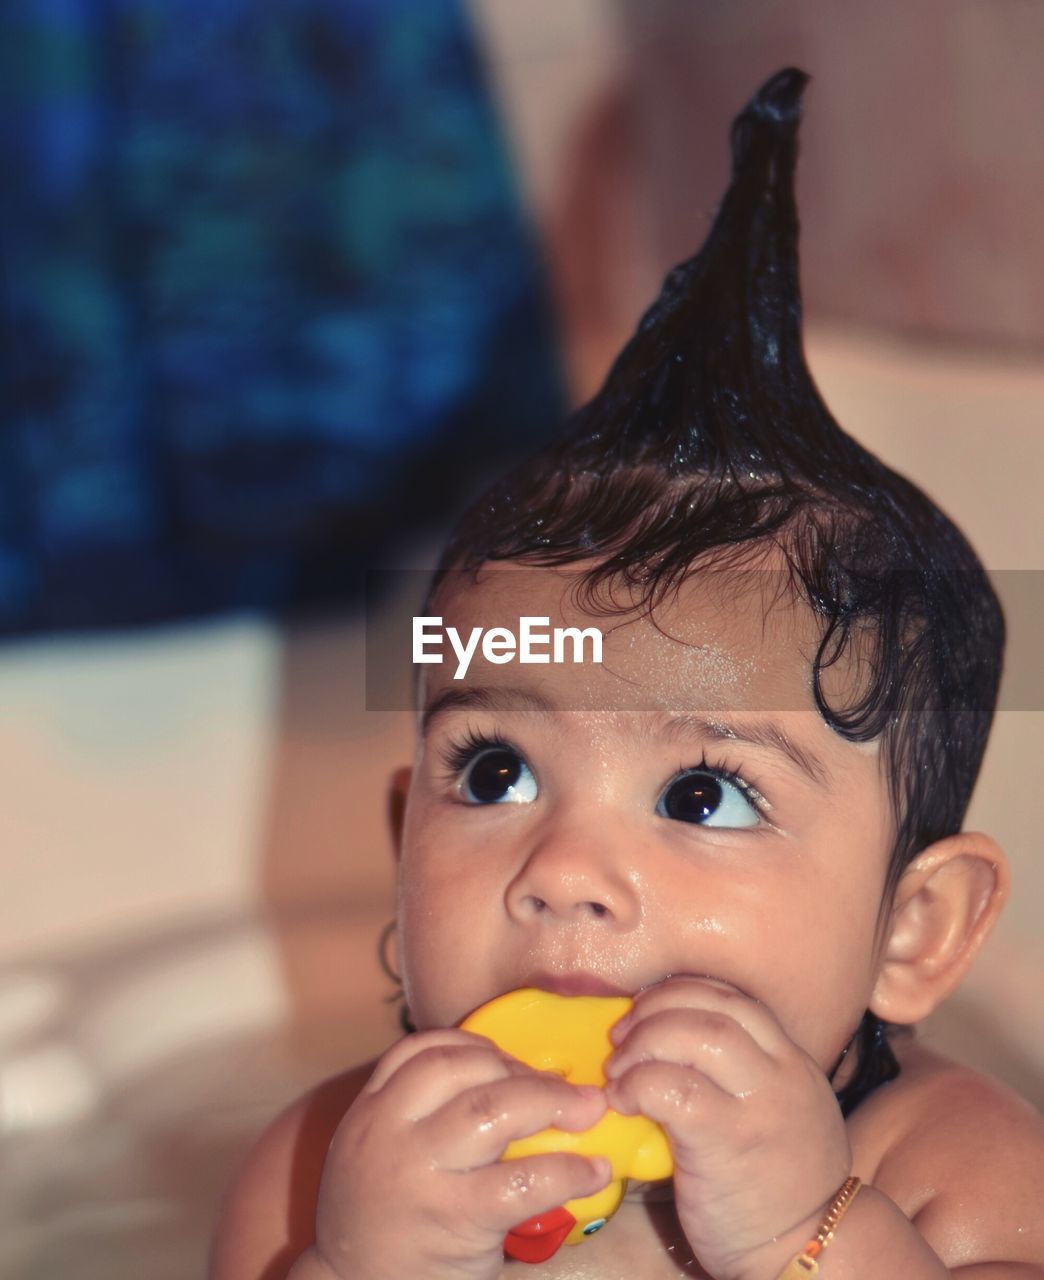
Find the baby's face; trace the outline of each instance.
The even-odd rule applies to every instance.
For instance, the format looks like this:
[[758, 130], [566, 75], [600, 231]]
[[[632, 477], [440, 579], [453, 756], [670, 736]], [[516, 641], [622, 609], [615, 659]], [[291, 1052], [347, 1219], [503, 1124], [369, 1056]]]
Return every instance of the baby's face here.
[[636, 992], [673, 974], [714, 977], [767, 1004], [789, 1035], [828, 1070], [855, 1028], [870, 998], [876, 970], [875, 933], [893, 827], [877, 745], [850, 744], [827, 727], [813, 705], [810, 670], [820, 631], [809, 611], [781, 590], [780, 574], [751, 572], [737, 582], [713, 573], [697, 576], [654, 618], [593, 616], [570, 602], [578, 571], [496, 566], [444, 590], [434, 611], [465, 637], [473, 626], [506, 625], [517, 634], [519, 616], [550, 617], [550, 626], [598, 627], [606, 633], [602, 665], [491, 663], [476, 654], [463, 680], [454, 680], [455, 661], [425, 668], [425, 723], [408, 794], [399, 863], [400, 958], [408, 1006], [418, 1028], [451, 1024], [492, 996], [529, 984], [575, 993]]

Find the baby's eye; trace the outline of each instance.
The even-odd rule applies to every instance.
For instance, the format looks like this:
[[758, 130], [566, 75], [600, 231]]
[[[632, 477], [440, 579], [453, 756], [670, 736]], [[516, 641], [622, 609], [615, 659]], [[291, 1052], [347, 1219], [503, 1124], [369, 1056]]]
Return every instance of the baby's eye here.
[[527, 803], [533, 801], [537, 794], [537, 784], [529, 767], [518, 753], [508, 747], [494, 746], [481, 751], [467, 766], [460, 784], [460, 793], [467, 802], [472, 804]]
[[678, 821], [718, 828], [749, 828], [759, 824], [760, 816], [753, 799], [749, 798], [744, 784], [717, 771], [700, 768], [685, 771], [669, 783], [657, 805], [657, 814]]

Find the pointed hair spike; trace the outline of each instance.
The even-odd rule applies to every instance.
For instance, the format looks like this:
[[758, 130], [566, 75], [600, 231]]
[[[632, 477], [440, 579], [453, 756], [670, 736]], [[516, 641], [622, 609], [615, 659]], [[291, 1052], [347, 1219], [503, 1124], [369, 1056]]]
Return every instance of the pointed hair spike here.
[[796, 126], [800, 115], [801, 100], [804, 89], [811, 78], [807, 73], [797, 68], [791, 67], [782, 70], [774, 75], [760, 88], [751, 101], [748, 110], [760, 119]]
[[798, 268], [798, 222], [794, 189], [801, 96], [810, 76], [794, 67], [773, 74], [749, 100], [732, 125], [732, 178], [701, 251], [668, 274], [659, 298], [645, 313], [634, 336], [617, 358], [602, 389], [574, 418], [571, 450], [583, 440], [612, 465], [658, 457], [669, 460], [673, 473], [735, 464], [749, 472], [751, 459], [782, 470], [795, 448], [794, 435], [817, 456], [826, 457], [839, 431], [815, 390], [803, 356]]
[[794, 146], [801, 117], [801, 105], [803, 92], [810, 79], [808, 74], [796, 68], [787, 68], [774, 75], [764, 83], [733, 122], [730, 135], [734, 177], [741, 171], [755, 138], [761, 140], [766, 147], [775, 148], [782, 142]]

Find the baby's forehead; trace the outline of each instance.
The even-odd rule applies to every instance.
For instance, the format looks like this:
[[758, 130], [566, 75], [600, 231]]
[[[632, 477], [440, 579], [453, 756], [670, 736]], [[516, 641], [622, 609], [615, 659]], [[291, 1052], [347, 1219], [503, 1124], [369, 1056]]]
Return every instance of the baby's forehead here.
[[[442, 585], [430, 608], [462, 637], [499, 628], [515, 636], [524, 624], [548, 636], [546, 652], [554, 653], [554, 631], [598, 632], [602, 656], [599, 665], [571, 662], [569, 644], [563, 644], [565, 671], [556, 671], [553, 658], [523, 666], [486, 662], [478, 649], [467, 676], [473, 683], [518, 686], [519, 669], [542, 685], [553, 686], [562, 706], [607, 711], [775, 711], [813, 709], [812, 666], [822, 638], [822, 624], [794, 590], [789, 572], [769, 564], [743, 569], [708, 566], [650, 605], [642, 602], [640, 586], [613, 581], [592, 584], [583, 567], [545, 568], [515, 563], [486, 565], [476, 572], [452, 574]], [[429, 673], [428, 687], [450, 674], [441, 670]]]

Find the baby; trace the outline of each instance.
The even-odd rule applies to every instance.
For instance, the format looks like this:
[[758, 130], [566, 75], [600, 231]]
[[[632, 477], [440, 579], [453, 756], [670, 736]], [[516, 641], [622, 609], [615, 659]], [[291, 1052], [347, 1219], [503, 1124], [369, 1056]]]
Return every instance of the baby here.
[[[577, 414], [559, 441], [477, 502], [450, 540], [424, 610], [461, 634], [533, 618], [602, 635], [601, 661], [512, 661], [478, 650], [460, 680], [452, 662], [419, 667], [423, 716], [415, 763], [393, 778], [391, 807], [398, 863], [397, 950], [411, 1031], [378, 1060], [320, 1086], [272, 1124], [232, 1190], [214, 1248], [212, 1280], [488, 1280], [501, 1275], [769, 1280], [800, 1277], [1009, 1280], [1044, 1276], [1044, 1123], [1005, 1087], [923, 1048], [909, 1030], [955, 989], [996, 920], [1009, 888], [1004, 854], [988, 836], [960, 831], [995, 705], [1003, 644], [1001, 610], [979, 562], [955, 526], [921, 493], [841, 432], [818, 395], [802, 357], [793, 181], [803, 73], [788, 69], [769, 80], [733, 125], [733, 178], [701, 254], [675, 270], [595, 399]], [[504, 1235], [521, 1222], [604, 1187], [610, 1172], [599, 1155], [547, 1154], [500, 1161], [508, 1141], [551, 1127], [581, 1132], [610, 1108], [658, 1121], [669, 1139], [675, 1172], [668, 1182], [633, 1184], [609, 1228], [534, 1265], [504, 1259]], [[457, 1024], [479, 1004], [527, 985], [560, 994], [633, 995], [633, 1009], [615, 1028], [604, 1090], [533, 1070]]]

